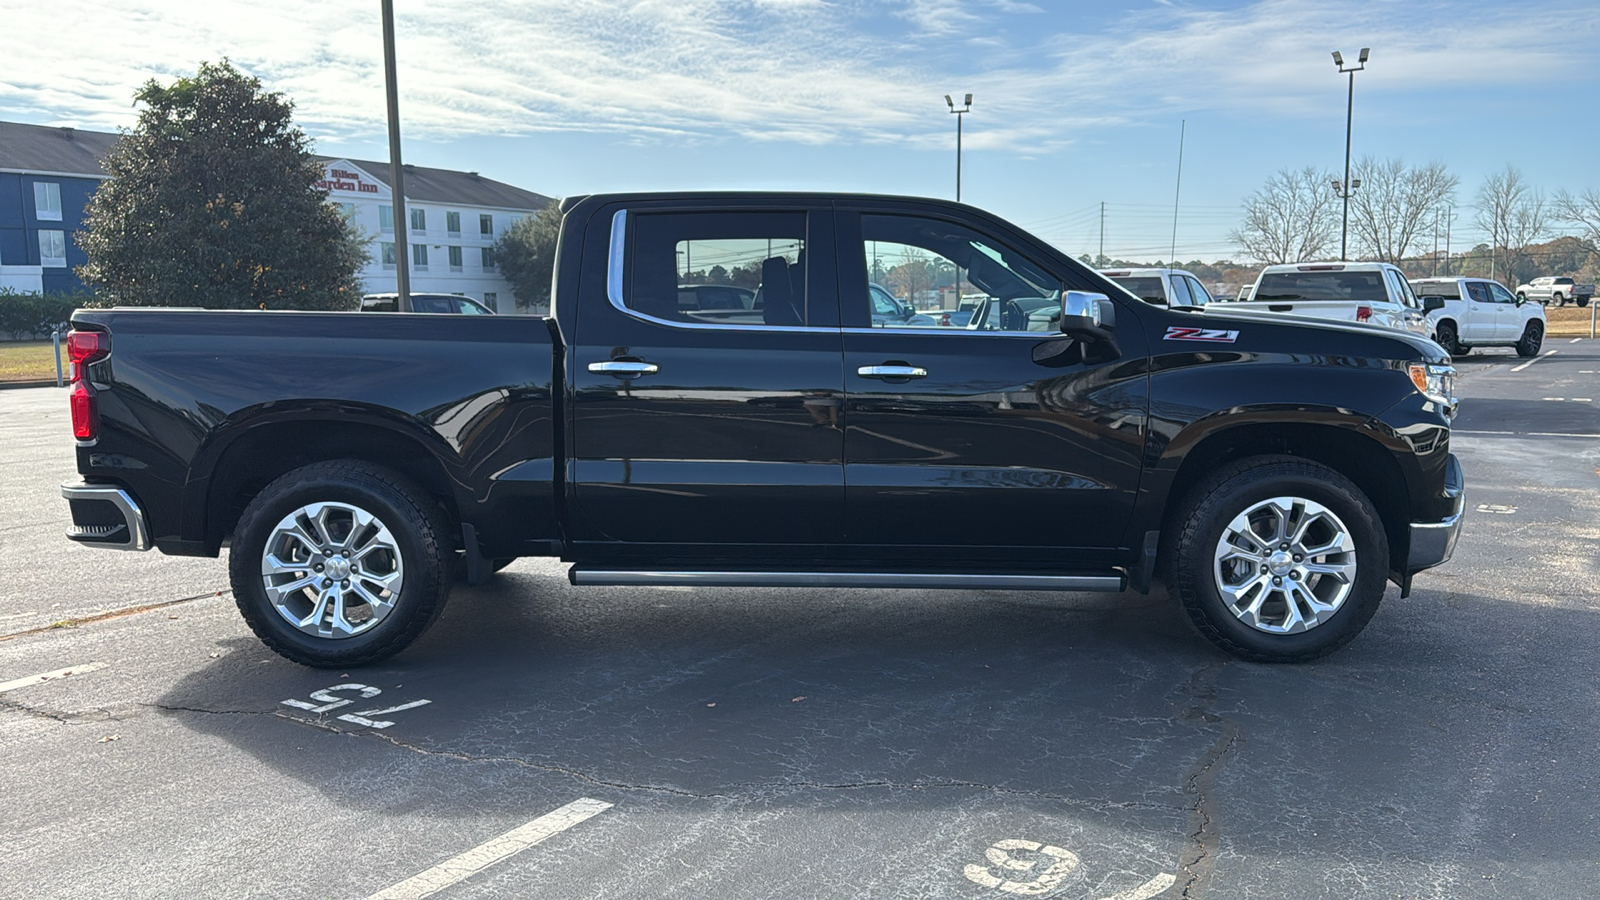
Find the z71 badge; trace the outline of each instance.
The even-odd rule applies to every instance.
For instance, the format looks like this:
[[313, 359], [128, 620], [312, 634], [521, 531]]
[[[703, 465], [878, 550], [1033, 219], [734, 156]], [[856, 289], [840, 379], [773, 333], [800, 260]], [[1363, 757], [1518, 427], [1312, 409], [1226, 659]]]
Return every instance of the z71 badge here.
[[1173, 326], [1168, 328], [1163, 340], [1172, 340], [1231, 343], [1236, 341], [1240, 332], [1236, 330], [1210, 329], [1195, 327], [1185, 327]]

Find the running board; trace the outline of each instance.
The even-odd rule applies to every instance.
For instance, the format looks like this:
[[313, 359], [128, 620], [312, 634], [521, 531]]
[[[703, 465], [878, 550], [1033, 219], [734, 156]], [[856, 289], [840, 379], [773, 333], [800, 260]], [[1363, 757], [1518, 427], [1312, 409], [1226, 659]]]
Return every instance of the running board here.
[[1060, 575], [806, 571], [647, 570], [602, 568], [574, 565], [569, 570], [570, 583], [580, 586], [660, 586], [741, 587], [909, 588], [926, 589], [1118, 592], [1125, 589], [1125, 576], [1119, 573], [1107, 575]]

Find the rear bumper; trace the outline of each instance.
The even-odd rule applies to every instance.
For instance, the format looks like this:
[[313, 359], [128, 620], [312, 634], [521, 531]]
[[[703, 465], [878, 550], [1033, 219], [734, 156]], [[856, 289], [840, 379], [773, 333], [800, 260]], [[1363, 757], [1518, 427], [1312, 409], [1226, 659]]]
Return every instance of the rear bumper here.
[[111, 549], [146, 551], [152, 546], [148, 525], [143, 509], [127, 490], [110, 485], [62, 484], [62, 496], [68, 501], [72, 516], [72, 529], [67, 532], [67, 539], [90, 546]]
[[1406, 569], [1407, 574], [1438, 566], [1450, 560], [1459, 537], [1464, 517], [1465, 501], [1464, 476], [1458, 460], [1452, 453], [1447, 460], [1445, 494], [1453, 498], [1452, 513], [1439, 522], [1410, 522], [1410, 543]]

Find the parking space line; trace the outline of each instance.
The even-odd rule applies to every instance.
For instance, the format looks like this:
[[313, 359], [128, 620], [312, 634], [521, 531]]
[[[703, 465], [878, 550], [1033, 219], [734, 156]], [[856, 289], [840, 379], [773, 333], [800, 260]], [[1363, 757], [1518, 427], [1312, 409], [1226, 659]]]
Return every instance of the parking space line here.
[[70, 667], [6, 682], [0, 684], [0, 693], [5, 693], [17, 689], [90, 672], [104, 667], [104, 663], [90, 663], [82, 665]]
[[369, 896], [366, 900], [416, 900], [432, 895], [548, 838], [572, 827], [612, 807], [613, 803], [587, 798], [581, 798], [490, 840], [380, 892]]
[[1548, 351], [1544, 354], [1512, 368], [1510, 372], [1518, 372], [1527, 368], [1542, 359], [1546, 358], [1559, 352], [1558, 350], [1553, 349]]
[[1580, 342], [1583, 338], [1575, 338], [1568, 342], [1571, 343], [1576, 343]]

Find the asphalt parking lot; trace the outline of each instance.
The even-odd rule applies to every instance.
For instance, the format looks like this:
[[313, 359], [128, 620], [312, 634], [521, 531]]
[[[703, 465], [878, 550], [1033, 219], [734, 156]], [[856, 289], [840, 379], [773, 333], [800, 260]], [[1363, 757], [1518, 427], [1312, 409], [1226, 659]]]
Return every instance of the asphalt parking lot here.
[[1459, 360], [1464, 399], [1453, 444], [1467, 471], [1469, 520], [1452, 564], [1421, 576], [1408, 600], [1394, 588], [1362, 638], [1324, 662], [1290, 667], [1244, 664], [1210, 649], [1161, 595], [570, 588], [560, 565], [524, 559], [485, 588], [458, 588], [444, 619], [412, 649], [385, 664], [346, 672], [303, 669], [265, 650], [246, 629], [228, 596], [225, 561], [89, 551], [63, 540], [67, 512], [56, 485], [75, 477], [64, 391], [44, 387], [0, 394], [0, 897], [1004, 898], [1562, 898], [1586, 896], [1600, 878], [1600, 586], [1600, 342], [1552, 338], [1536, 361], [1484, 350]]

